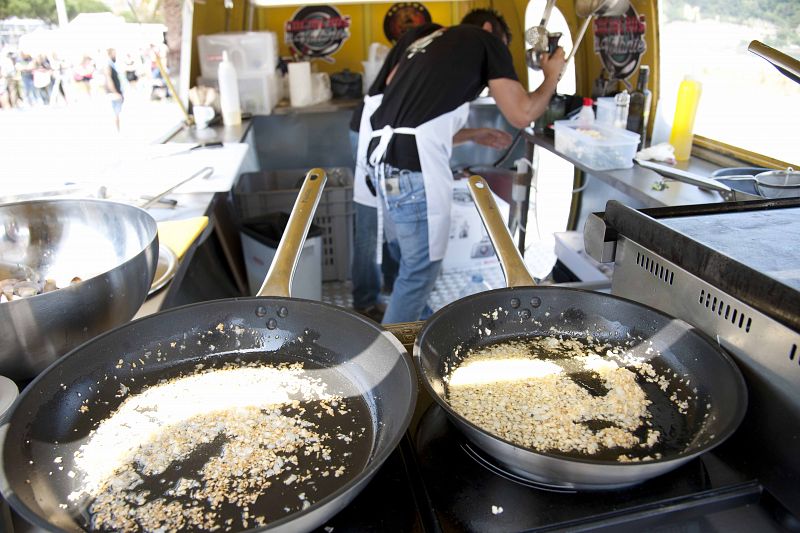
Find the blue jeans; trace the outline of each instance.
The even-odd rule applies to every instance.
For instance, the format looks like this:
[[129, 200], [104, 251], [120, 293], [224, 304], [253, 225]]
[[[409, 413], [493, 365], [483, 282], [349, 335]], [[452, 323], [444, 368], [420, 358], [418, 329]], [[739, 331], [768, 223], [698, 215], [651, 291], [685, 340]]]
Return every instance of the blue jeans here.
[[387, 180], [386, 195], [373, 176], [371, 176], [384, 203], [389, 250], [400, 266], [388, 307], [383, 319], [384, 324], [419, 320], [425, 311], [427, 302], [441, 268], [441, 261], [430, 261], [429, 254], [427, 204], [422, 173], [396, 169], [388, 165], [384, 165]]
[[[381, 272], [385, 283], [389, 288], [393, 284], [398, 268], [397, 264], [391, 257], [386, 245], [384, 245], [383, 260], [380, 270], [376, 262], [377, 228], [377, 208], [354, 203], [355, 218], [354, 223], [355, 228], [354, 243], [351, 270], [353, 305], [355, 309], [366, 309], [380, 303], [381, 281]], [[359, 134], [350, 130], [348, 134], [355, 161]]]

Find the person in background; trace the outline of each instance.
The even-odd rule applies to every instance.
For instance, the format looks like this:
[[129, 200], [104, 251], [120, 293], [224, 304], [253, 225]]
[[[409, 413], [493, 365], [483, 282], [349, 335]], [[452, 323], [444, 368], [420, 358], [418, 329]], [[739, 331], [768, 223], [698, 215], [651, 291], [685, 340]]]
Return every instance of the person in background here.
[[[382, 236], [378, 237], [377, 204], [376, 193], [364, 175], [354, 183], [354, 218], [355, 232], [351, 274], [353, 305], [356, 311], [378, 322], [382, 320], [386, 305], [380, 299], [383, 278], [383, 286], [390, 293], [400, 265], [391, 256], [386, 245], [382, 245], [382, 263], [379, 267], [376, 260], [378, 241], [384, 241]], [[426, 24], [407, 31], [398, 41], [387, 56], [376, 78], [368, 90], [368, 96], [380, 95], [385, 88], [387, 76], [400, 60], [403, 51], [415, 40], [441, 27], [436, 24]], [[354, 112], [350, 124], [349, 138], [354, 159], [358, 165], [358, 134], [364, 106], [362, 102]]]
[[12, 52], [4, 52], [0, 58], [0, 108], [7, 109], [13, 108], [15, 104], [14, 85], [15, 67]]
[[40, 53], [35, 62], [35, 67], [33, 73], [33, 82], [37, 95], [37, 99], [44, 105], [48, 105], [50, 102], [53, 83], [53, 79], [52, 66], [50, 60], [44, 55]]
[[114, 113], [116, 130], [120, 132], [120, 120], [119, 118], [124, 100], [122, 89], [121, 77], [116, 62], [116, 51], [113, 49], [108, 49], [108, 61], [106, 69], [106, 90], [111, 103], [112, 109]]
[[[351, 276], [353, 287], [354, 310], [379, 322], [382, 320], [386, 307], [380, 299], [382, 273], [385, 292], [391, 292], [399, 270], [399, 264], [392, 254], [388, 245], [378, 233], [377, 193], [367, 174], [365, 165], [361, 164], [356, 173], [357, 178], [354, 184], [355, 224], [354, 250]], [[410, 29], [405, 32], [390, 51], [375, 80], [368, 90], [367, 98], [378, 96], [385, 90], [388, 77], [397, 65], [408, 47], [416, 41], [442, 28], [440, 24], [428, 23]], [[513, 139], [505, 132], [488, 128], [476, 128], [460, 130], [455, 141], [460, 143], [471, 141], [498, 148], [506, 147]], [[362, 103], [354, 112], [350, 125], [350, 142], [355, 158], [359, 167], [358, 143], [364, 104]], [[376, 261], [378, 242], [383, 242], [382, 250], [382, 261], [379, 268]], [[372, 99], [373, 106], [378, 99]]]
[[464, 130], [471, 102], [488, 85], [500, 111], [514, 127], [526, 127], [545, 111], [556, 87], [565, 59], [561, 48], [542, 60], [543, 84], [529, 94], [518, 81], [508, 46], [512, 35], [503, 17], [491, 9], [477, 9], [467, 14], [460, 25], [438, 29], [410, 44], [389, 74], [383, 94], [366, 97], [359, 135], [358, 164], [366, 166], [372, 184], [379, 196], [378, 209], [385, 212], [386, 233], [391, 252], [401, 265], [383, 323], [407, 322], [420, 319], [440, 269], [448, 241], [453, 180], [449, 162], [454, 142], [472, 140], [501, 148], [511, 140], [499, 138], [490, 131]]
[[16, 68], [21, 77], [23, 89], [23, 98], [27, 106], [33, 107], [34, 103], [38, 101], [38, 94], [34, 85], [33, 78], [33, 72], [36, 66], [32, 56], [24, 52], [22, 52], [16, 64]]

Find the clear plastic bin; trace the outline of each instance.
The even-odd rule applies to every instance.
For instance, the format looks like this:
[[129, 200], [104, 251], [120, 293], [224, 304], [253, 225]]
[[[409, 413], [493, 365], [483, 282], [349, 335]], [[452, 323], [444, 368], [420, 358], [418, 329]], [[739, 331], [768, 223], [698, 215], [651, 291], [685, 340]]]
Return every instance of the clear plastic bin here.
[[602, 126], [613, 126], [616, 105], [614, 97], [601, 97], [596, 100], [597, 109], [595, 122]]
[[555, 150], [577, 160], [587, 167], [594, 170], [606, 170], [631, 168], [640, 137], [638, 134], [622, 129], [595, 124], [590, 127], [581, 127], [573, 121], [556, 121], [554, 125], [555, 129]]
[[277, 42], [277, 35], [273, 32], [239, 32], [237, 33], [222, 33], [198, 36], [198, 47], [201, 75], [206, 78], [217, 79], [218, 75], [218, 67], [222, 57], [222, 51], [226, 51], [236, 70], [238, 77], [245, 77], [259, 74], [274, 73], [278, 61]]
[[[241, 111], [253, 114], [259, 114], [263, 115], [270, 114], [279, 100], [279, 81], [277, 75], [258, 74], [253, 76], [237, 76]], [[214, 78], [197, 77], [197, 85], [219, 89], [218, 79]]]

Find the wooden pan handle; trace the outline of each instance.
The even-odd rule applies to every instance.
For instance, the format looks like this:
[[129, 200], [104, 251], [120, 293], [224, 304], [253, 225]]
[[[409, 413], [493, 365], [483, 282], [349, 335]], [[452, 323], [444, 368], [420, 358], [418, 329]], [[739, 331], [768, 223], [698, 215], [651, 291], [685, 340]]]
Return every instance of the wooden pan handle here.
[[519, 252], [516, 248], [499, 212], [495, 201], [487, 183], [482, 177], [473, 174], [468, 181], [469, 189], [499, 260], [506, 279], [507, 287], [535, 286], [535, 282], [529, 273]]
[[301, 188], [287, 224], [264, 282], [257, 296], [272, 296], [291, 297], [290, 290], [295, 269], [299, 260], [313, 217], [321, 197], [327, 178], [325, 171], [316, 167], [308, 172]]

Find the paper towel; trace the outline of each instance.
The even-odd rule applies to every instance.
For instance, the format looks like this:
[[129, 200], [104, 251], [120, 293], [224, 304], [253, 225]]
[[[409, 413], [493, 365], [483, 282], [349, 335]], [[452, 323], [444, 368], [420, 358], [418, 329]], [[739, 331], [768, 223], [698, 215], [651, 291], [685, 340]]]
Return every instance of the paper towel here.
[[310, 62], [294, 62], [288, 64], [289, 81], [290, 103], [292, 107], [298, 107], [307, 106], [313, 103], [311, 69]]

